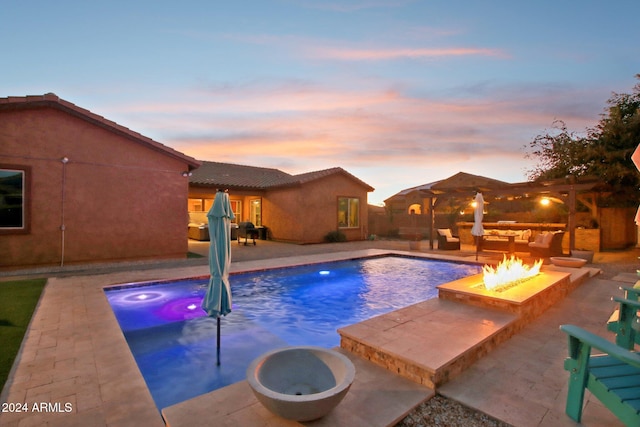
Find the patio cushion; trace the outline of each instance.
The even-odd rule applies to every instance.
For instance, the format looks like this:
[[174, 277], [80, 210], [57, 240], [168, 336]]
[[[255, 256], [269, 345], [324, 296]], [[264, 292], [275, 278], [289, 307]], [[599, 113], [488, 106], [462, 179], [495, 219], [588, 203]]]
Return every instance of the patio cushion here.
[[439, 229], [437, 230], [439, 234], [447, 238], [448, 241], [448, 239], [453, 237], [450, 229], [446, 228], [448, 229]]

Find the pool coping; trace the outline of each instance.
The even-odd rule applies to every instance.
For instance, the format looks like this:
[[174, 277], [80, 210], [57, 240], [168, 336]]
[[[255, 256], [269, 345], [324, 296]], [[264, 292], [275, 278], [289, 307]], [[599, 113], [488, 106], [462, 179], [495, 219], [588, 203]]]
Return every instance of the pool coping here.
[[[24, 423], [94, 424], [101, 421], [110, 425], [165, 425], [142, 376], [104, 293], [103, 288], [124, 283], [176, 279], [209, 275], [207, 265], [117, 272], [107, 274], [49, 278], [1, 397], [2, 402], [27, 403], [29, 410], [24, 412], [0, 413], [0, 426], [12, 426]], [[338, 252], [232, 263], [231, 273], [245, 272], [373, 256], [396, 255], [461, 262], [467, 262], [468, 258], [444, 255], [380, 249], [365, 249], [353, 251]], [[52, 404], [42, 412], [33, 411], [41, 403]], [[63, 411], [68, 402], [73, 409], [69, 412]]]

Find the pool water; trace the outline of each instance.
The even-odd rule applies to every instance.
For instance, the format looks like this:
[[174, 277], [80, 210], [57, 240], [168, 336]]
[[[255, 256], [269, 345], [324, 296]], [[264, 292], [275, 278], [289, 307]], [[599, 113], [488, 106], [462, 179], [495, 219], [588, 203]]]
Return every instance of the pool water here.
[[242, 380], [251, 361], [268, 350], [293, 345], [314, 345], [329, 348], [338, 346], [340, 339], [336, 329], [437, 296], [437, 285], [478, 273], [481, 267], [473, 265], [398, 257], [380, 257], [231, 275], [233, 311], [221, 320], [221, 365], [216, 367], [216, 320], [206, 316], [200, 307], [209, 279], [175, 281], [144, 286], [130, 285], [105, 289], [106, 294], [143, 376], [159, 409]]

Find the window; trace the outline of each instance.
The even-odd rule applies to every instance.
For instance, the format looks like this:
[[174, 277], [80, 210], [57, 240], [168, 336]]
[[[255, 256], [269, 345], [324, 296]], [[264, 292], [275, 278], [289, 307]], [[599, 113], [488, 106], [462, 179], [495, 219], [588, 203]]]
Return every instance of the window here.
[[189, 198], [188, 201], [188, 211], [193, 212], [199, 212], [204, 211], [204, 208], [203, 199], [199, 199]]
[[[215, 198], [188, 198], [188, 212], [203, 212], [208, 213], [213, 205]], [[241, 209], [242, 205], [240, 200], [230, 200], [232, 210], [237, 218], [232, 222], [237, 222], [237, 220], [241, 214]]]
[[242, 221], [240, 220], [242, 213], [242, 201], [238, 200], [230, 200], [231, 207], [234, 214], [235, 218], [232, 222], [236, 223]]
[[261, 207], [261, 199], [254, 199], [250, 201], [250, 221], [256, 226], [262, 226]]
[[28, 176], [29, 168], [24, 166], [0, 165], [0, 233], [5, 234], [27, 232], [29, 231], [29, 209]]
[[413, 205], [409, 206], [408, 213], [410, 214], [414, 214], [419, 215], [422, 213], [421, 210], [421, 205], [419, 204], [411, 204]]
[[357, 198], [340, 197], [338, 200], [338, 226], [341, 228], [354, 228], [359, 227], [359, 199]]
[[188, 198], [188, 212], [208, 212], [212, 206], [214, 199], [200, 198]]
[[207, 212], [212, 208], [214, 201], [214, 199], [210, 199], [212, 198], [208, 199], [203, 199], [204, 205], [204, 211]]

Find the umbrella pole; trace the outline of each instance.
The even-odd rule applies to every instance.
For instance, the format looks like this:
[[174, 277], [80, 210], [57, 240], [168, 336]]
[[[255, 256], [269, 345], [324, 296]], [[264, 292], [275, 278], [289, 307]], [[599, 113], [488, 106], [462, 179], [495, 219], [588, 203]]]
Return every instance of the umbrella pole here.
[[217, 366], [220, 366], [220, 320], [220, 316], [217, 316], [217, 362]]
[[476, 261], [478, 261], [479, 243], [479, 238], [478, 236], [474, 236], [475, 240], [476, 248], [476, 258], [475, 256]]

